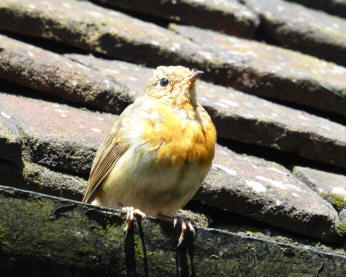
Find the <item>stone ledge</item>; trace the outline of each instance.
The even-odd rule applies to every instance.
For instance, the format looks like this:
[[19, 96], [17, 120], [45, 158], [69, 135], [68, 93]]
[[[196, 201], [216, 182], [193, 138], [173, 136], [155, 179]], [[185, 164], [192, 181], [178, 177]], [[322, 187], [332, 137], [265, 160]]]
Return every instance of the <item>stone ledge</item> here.
[[26, 273], [37, 276], [72, 276], [90, 274], [101, 276], [112, 274], [119, 276], [163, 276], [176, 276], [180, 274], [200, 276], [230, 276], [239, 275], [246, 276], [287, 276], [291, 274], [327, 277], [342, 276], [346, 266], [346, 257], [316, 250], [308, 247], [300, 247], [247, 237], [213, 229], [196, 228], [196, 234], [192, 242], [189, 237], [180, 249], [176, 249], [178, 231], [172, 229], [172, 223], [149, 217], [146, 222], [141, 223], [135, 222], [135, 230], [125, 238], [122, 231], [125, 220], [125, 214], [112, 209], [104, 209], [68, 200], [0, 186], [0, 201], [2, 209], [0, 209], [0, 269], [4, 277], [23, 276], [22, 269], [25, 268]]

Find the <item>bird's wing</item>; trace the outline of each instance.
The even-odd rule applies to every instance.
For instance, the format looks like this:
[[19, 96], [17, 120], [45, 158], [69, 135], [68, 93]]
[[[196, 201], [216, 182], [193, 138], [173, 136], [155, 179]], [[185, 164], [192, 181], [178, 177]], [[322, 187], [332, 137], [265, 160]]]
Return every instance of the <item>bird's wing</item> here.
[[120, 122], [118, 122], [112, 129], [111, 133], [106, 139], [104, 143], [98, 150], [92, 166], [88, 183], [86, 191], [82, 201], [90, 203], [93, 199], [94, 194], [102, 182], [108, 174], [114, 167], [119, 159], [128, 148], [128, 145], [122, 140], [120, 140], [118, 134], [119, 134]]
[[121, 157], [130, 147], [128, 140], [124, 135], [126, 132], [128, 135], [130, 129], [136, 128], [138, 120], [138, 114], [140, 114], [143, 109], [147, 109], [151, 105], [143, 105], [142, 99], [138, 98], [134, 103], [130, 105], [123, 111], [118, 120], [112, 128], [110, 133], [107, 137], [105, 141], [100, 147], [97, 152], [92, 166], [85, 194], [82, 201], [89, 203], [92, 201], [97, 190], [107, 176], [116, 165], [117, 162]]

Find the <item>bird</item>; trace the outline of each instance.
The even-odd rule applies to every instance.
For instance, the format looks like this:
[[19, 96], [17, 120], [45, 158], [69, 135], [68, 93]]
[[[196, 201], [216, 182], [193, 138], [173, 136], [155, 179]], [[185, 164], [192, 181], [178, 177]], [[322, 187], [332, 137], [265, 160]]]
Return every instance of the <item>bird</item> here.
[[[133, 220], [135, 214], [145, 219], [146, 215], [163, 218], [171, 218], [172, 214], [187, 204], [198, 190], [211, 167], [215, 152], [216, 134], [216, 129], [207, 111], [197, 103], [195, 84], [203, 72], [182, 66], [158, 66], [148, 80], [143, 93], [121, 113], [104, 142], [98, 149], [92, 165], [86, 191], [82, 201], [94, 205], [112, 208], [121, 209], [127, 212], [127, 223], [123, 231], [127, 232]], [[194, 233], [194, 228], [190, 222], [186, 223], [181, 219], [181, 232], [178, 242], [178, 247], [183, 240], [187, 229]], [[175, 218], [174, 226], [178, 223]]]

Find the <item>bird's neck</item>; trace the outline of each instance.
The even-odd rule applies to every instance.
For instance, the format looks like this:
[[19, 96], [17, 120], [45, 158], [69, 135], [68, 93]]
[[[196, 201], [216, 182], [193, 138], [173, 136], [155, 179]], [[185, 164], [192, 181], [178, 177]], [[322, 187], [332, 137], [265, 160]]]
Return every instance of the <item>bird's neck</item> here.
[[195, 107], [197, 106], [197, 102], [195, 89], [194, 86], [188, 90], [186, 90], [182, 93], [180, 93], [176, 96], [175, 100], [175, 104], [180, 107], [186, 109], [191, 110]]

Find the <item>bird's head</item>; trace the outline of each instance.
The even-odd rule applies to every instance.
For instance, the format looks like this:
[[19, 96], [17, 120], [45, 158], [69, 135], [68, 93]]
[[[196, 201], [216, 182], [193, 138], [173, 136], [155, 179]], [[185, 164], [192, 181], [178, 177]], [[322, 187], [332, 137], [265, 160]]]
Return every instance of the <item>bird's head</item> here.
[[162, 99], [170, 103], [177, 105], [186, 105], [186, 104], [194, 106], [196, 105], [196, 98], [194, 86], [195, 82], [198, 78], [203, 72], [195, 69], [191, 69], [181, 66], [159, 66], [154, 72], [152, 77], [148, 81], [145, 90], [145, 94], [157, 98]]

